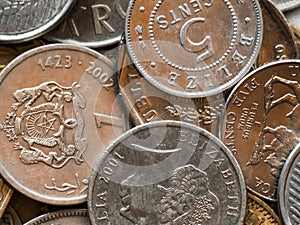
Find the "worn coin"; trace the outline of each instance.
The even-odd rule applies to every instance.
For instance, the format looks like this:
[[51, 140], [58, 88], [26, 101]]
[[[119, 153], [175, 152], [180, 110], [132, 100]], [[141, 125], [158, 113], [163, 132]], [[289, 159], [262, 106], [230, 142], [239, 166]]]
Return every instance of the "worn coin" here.
[[201, 1], [194, 0], [188, 1], [184, 0], [174, 1], [169, 0], [149, 1], [145, 0], [141, 1], [131, 0], [129, 7], [128, 14], [126, 18], [126, 38], [130, 56], [140, 72], [149, 82], [158, 88], [170, 94], [183, 97], [204, 97], [219, 93], [229, 88], [244, 76], [252, 66], [258, 53], [262, 37], [262, 19], [260, 7], [256, 0], [246, 1], [242, 0], [230, 1], [226, 0], [220, 1]]
[[232, 155], [220, 140], [205, 130], [190, 124], [174, 121], [159, 121], [141, 125], [130, 130], [121, 136], [111, 145], [97, 164], [90, 179], [88, 197], [88, 205], [90, 217], [92, 224], [123, 224], [194, 224], [229, 225], [241, 224], [244, 217], [246, 202], [245, 184], [240, 168]]
[[272, 0], [281, 11], [289, 11], [300, 6], [300, 1], [298, 0]]
[[27, 52], [21, 55], [11, 62], [1, 73], [0, 86], [0, 96], [1, 106], [0, 119], [1, 123], [0, 130], [1, 149], [0, 164], [0, 172], [8, 182], [21, 192], [36, 200], [52, 204], [59, 204], [63, 205], [79, 203], [86, 201], [87, 187], [91, 169], [97, 158], [111, 141], [126, 129], [126, 123], [115, 99], [114, 89], [115, 83], [112, 70], [113, 64], [108, 59], [96, 52], [87, 48], [77, 46], [57, 44], [40, 47]]
[[285, 163], [280, 176], [279, 189], [279, 199], [280, 209], [281, 215], [285, 224], [298, 225], [300, 224], [300, 198], [299, 200], [300, 192], [300, 145], [298, 144], [292, 152]]
[[299, 102], [300, 64], [300, 60], [283, 60], [277, 62], [271, 63], [261, 67], [247, 75], [234, 89], [227, 100], [221, 127], [221, 138], [225, 144], [235, 156], [241, 167], [248, 187], [253, 192], [266, 199], [273, 201], [277, 201], [277, 186], [280, 172], [286, 159], [294, 147], [298, 142], [300, 128], [298, 119], [300, 106]]
[[86, 209], [71, 209], [69, 210], [63, 210], [55, 212], [52, 212], [38, 217], [24, 224], [25, 225], [36, 225], [40, 224], [47, 225], [61, 224], [66, 225], [90, 225], [90, 221], [88, 215], [88, 213]]
[[173, 120], [191, 123], [201, 127], [216, 135], [218, 134], [218, 120], [219, 120], [225, 105], [225, 100], [223, 94], [218, 95], [192, 99], [179, 97], [168, 94], [155, 87], [143, 78], [130, 59], [127, 51], [125, 51], [120, 53], [120, 57], [122, 61], [119, 70], [119, 79], [118, 83], [124, 102], [135, 125], [139, 125], [145, 123], [157, 120]]
[[121, 34], [125, 31], [124, 23], [129, 0], [77, 0], [75, 5], [65, 21], [45, 36], [47, 40], [51, 41], [69, 43], [81, 45], [95, 48], [98, 47], [103, 47], [114, 44], [120, 41]]
[[13, 193], [13, 190], [1, 176], [0, 179], [0, 217], [1, 219], [9, 203]]
[[294, 59], [298, 58], [298, 48], [296, 44], [295, 36], [292, 30], [286, 20], [284, 16], [273, 3], [269, 0], [260, 0], [260, 4], [262, 12], [264, 25], [263, 28], [263, 39], [256, 62], [255, 63], [255, 67], [258, 67], [269, 62], [287, 59]]
[[57, 1], [49, 0], [0, 0], [0, 42], [12, 43], [25, 41], [30, 40], [42, 35], [48, 31], [56, 25], [62, 18], [67, 12], [71, 7], [74, 2], [73, 0], [61, 0]]
[[247, 197], [247, 202], [246, 213], [244, 221], [242, 224], [245, 225], [255, 225], [253, 224], [262, 225], [283, 225], [282, 222], [278, 216], [273, 210], [273, 209], [260, 199], [254, 195], [248, 192]]

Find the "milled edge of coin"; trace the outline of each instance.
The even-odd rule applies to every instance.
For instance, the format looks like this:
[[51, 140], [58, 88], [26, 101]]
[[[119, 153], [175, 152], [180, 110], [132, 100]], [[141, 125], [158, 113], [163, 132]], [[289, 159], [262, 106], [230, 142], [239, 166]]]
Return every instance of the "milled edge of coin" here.
[[[39, 54], [42, 52], [55, 49], [58, 50], [68, 49], [76, 51], [85, 52], [83, 53], [89, 54], [93, 56], [97, 59], [108, 65], [109, 67], [113, 69], [113, 63], [107, 58], [98, 52], [89, 48], [85, 47], [72, 45], [68, 44], [52, 44], [48, 45], [40, 46], [30, 50], [18, 56], [9, 63], [0, 73], [0, 86], [3, 80], [9, 75], [10, 71], [20, 64], [24, 60], [29, 58], [33, 55]], [[2, 176], [6, 179], [8, 183], [12, 185], [12, 186], [23, 194], [35, 200], [50, 204], [56, 204], [56, 205], [60, 204], [69, 205], [82, 203], [86, 201], [86, 196], [82, 197], [78, 196], [78, 197], [67, 200], [62, 200], [61, 198], [47, 197], [43, 196], [39, 193], [28, 188], [18, 183], [14, 177], [4, 169], [1, 161], [0, 164], [0, 172]], [[1, 92], [0, 95], [1, 97]]]
[[[249, 199], [252, 201], [253, 201], [258, 205], [262, 206], [264, 210], [265, 210], [269, 213], [265, 216], [269, 215], [275, 219], [276, 225], [283, 225], [279, 217], [271, 207], [259, 198], [256, 196], [248, 192], [247, 194], [248, 198]], [[247, 205], [248, 203], [249, 200], [247, 200]], [[248, 221], [243, 221], [246, 222]]]
[[18, 34], [12, 35], [8, 35], [0, 34], [0, 42], [5, 44], [8, 43], [20, 43], [26, 41], [32, 40], [43, 35], [51, 30], [65, 17], [75, 3], [76, 0], [68, 0], [66, 4], [60, 12], [56, 15], [48, 22], [37, 28], [27, 32], [25, 32]]
[[149, 129], [158, 125], [171, 126], [179, 126], [177, 127], [188, 129], [206, 136], [209, 140], [213, 140], [215, 144], [226, 151], [223, 151], [224, 155], [228, 157], [228, 161], [232, 164], [232, 168], [234, 168], [237, 175], [237, 178], [240, 183], [241, 195], [242, 195], [241, 204], [241, 212], [239, 220], [237, 224], [242, 224], [246, 211], [247, 197], [245, 181], [243, 176], [242, 171], [237, 161], [233, 155], [228, 149], [222, 141], [212, 134], [204, 129], [192, 124], [189, 124], [185, 122], [168, 120], [164, 120], [162, 121], [156, 121], [139, 125], [127, 131], [115, 139], [106, 149], [98, 159], [94, 167], [90, 177], [89, 182], [87, 198], [88, 211], [91, 223], [94, 224], [98, 224], [95, 220], [94, 212], [92, 204], [92, 196], [94, 188], [95, 180], [97, 178], [98, 172], [102, 165], [101, 163], [105, 160], [117, 145], [126, 139], [137, 131], [141, 129]]
[[210, 96], [218, 94], [229, 89], [243, 78], [252, 67], [257, 57], [263, 38], [263, 18], [260, 6], [258, 0], [250, 0], [253, 4], [255, 11], [256, 18], [257, 24], [257, 35], [254, 46], [255, 46], [253, 51], [247, 62], [244, 66], [234, 78], [227, 82], [209, 91], [193, 92], [187, 92], [180, 90], [175, 91], [175, 90], [163, 85], [155, 79], [149, 74], [145, 71], [136, 58], [135, 53], [132, 48], [130, 37], [130, 20], [132, 12], [132, 8], [137, 0], [130, 0], [127, 11], [125, 21], [125, 36], [128, 53], [133, 63], [141, 74], [145, 77], [147, 81], [158, 88], [164, 92], [181, 97], [197, 98]]
[[24, 225], [36, 225], [43, 224], [54, 219], [64, 217], [74, 217], [72, 216], [81, 217], [88, 217], [88, 214], [86, 209], [72, 209], [68, 210], [62, 210], [45, 214], [31, 220], [25, 223]]
[[287, 178], [290, 171], [292, 164], [293, 166], [294, 161], [300, 153], [300, 142], [299, 144], [295, 146], [295, 147], [288, 157], [282, 169], [279, 180], [278, 191], [279, 208], [280, 214], [285, 224], [292, 224], [288, 215], [287, 209], [285, 206], [286, 199], [285, 196], [285, 189], [287, 182]]
[[[265, 64], [252, 71], [249, 73], [239, 81], [231, 91], [227, 98], [224, 109], [223, 113], [220, 118], [219, 130], [218, 137], [219, 138], [222, 140], [222, 132], [224, 128], [224, 124], [223, 122], [226, 115], [228, 105], [235, 92], [239, 87], [242, 83], [250, 77], [257, 72], [265, 69], [269, 67], [275, 66], [279, 64], [283, 64], [296, 63], [300, 64], [300, 59], [288, 59], [286, 60], [276, 61]], [[270, 201], [277, 202], [277, 199], [275, 199], [269, 198], [257, 192], [252, 189], [246, 184], [248, 190], [258, 196], [262, 198]]]

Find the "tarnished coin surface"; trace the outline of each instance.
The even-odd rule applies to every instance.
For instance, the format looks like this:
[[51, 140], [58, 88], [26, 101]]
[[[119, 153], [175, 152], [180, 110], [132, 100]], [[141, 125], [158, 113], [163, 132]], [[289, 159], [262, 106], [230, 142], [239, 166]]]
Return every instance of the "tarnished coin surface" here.
[[87, 210], [85, 209], [71, 209], [69, 210], [65, 210], [54, 212], [49, 213], [38, 217], [24, 224], [25, 225], [40, 225], [38, 224], [49, 225], [59, 224], [64, 225], [89, 225], [91, 224], [89, 219]]
[[1, 219], [9, 203], [13, 193], [13, 190], [1, 176], [0, 177], [0, 217]]
[[263, 18], [263, 39], [256, 62], [255, 63], [255, 67], [258, 67], [264, 64], [275, 61], [289, 59], [294, 59], [298, 58], [298, 48], [296, 44], [296, 40], [292, 30], [290, 27], [281, 11], [273, 4], [271, 0], [260, 0], [259, 2], [261, 7]]
[[126, 107], [135, 125], [139, 125], [145, 123], [157, 120], [173, 120], [191, 123], [201, 127], [216, 135], [218, 134], [218, 121], [220, 118], [225, 105], [225, 98], [222, 94], [200, 98], [193, 98], [193, 99], [174, 96], [161, 91], [148, 82], [145, 78], [143, 78], [130, 59], [130, 58], [126, 49], [123, 55], [119, 57], [124, 59], [119, 70], [119, 87]]
[[281, 215], [285, 224], [298, 225], [300, 224], [300, 198], [299, 200], [300, 192], [300, 145], [298, 144], [292, 152], [285, 163], [280, 176], [279, 189], [279, 202]]
[[2, 217], [1, 215], [0, 224], [3, 225], [21, 225], [23, 224], [20, 219], [17, 213], [12, 206], [9, 205], [5, 211], [3, 215]]
[[272, 201], [277, 201], [277, 191], [279, 175], [283, 165], [287, 157], [299, 141], [299, 133], [300, 129], [299, 122], [300, 103], [299, 96], [300, 72], [300, 60], [283, 60], [277, 62], [265, 65], [252, 72], [243, 79], [234, 89], [227, 100], [224, 115], [221, 126], [221, 138], [225, 144], [235, 156], [242, 169], [248, 188], [260, 196]]
[[121, 136], [110, 146], [96, 166], [90, 180], [88, 196], [88, 203], [89, 213], [92, 224], [104, 225], [109, 224], [178, 224], [238, 225], [243, 221], [246, 204], [245, 184], [240, 168], [232, 155], [220, 140], [205, 130], [190, 124], [174, 121], [159, 121], [142, 125], [132, 129]]
[[1, 73], [0, 90], [1, 111], [0, 116], [0, 137], [1, 143], [0, 170], [2, 175], [19, 191], [36, 200], [52, 204], [72, 204], [86, 201], [87, 187], [91, 169], [97, 158], [111, 141], [126, 129], [126, 125], [114, 96], [113, 64], [107, 58], [92, 50], [82, 47], [58, 44], [40, 47], [24, 53], [11, 62]]
[[272, 0], [281, 11], [289, 11], [300, 6], [300, 0]]
[[6, 0], [1, 0], [0, 3], [0, 42], [12, 43], [26, 41], [42, 35], [48, 31], [56, 25], [59, 21], [67, 12], [70, 8], [74, 2], [74, 0]]
[[246, 1], [237, 0], [233, 1], [224, 0], [220, 1], [199, 1], [193, 0], [189, 1], [183, 0], [176, 1], [168, 0], [151, 1], [145, 0], [141, 1], [131, 0], [129, 7], [128, 14], [126, 18], [126, 38], [130, 56], [137, 68], [148, 81], [158, 88], [170, 94], [183, 97], [203, 97], [219, 93], [229, 88], [244, 76], [252, 66], [258, 53], [262, 37], [262, 20], [260, 7], [256, 0]]
[[125, 28], [124, 24], [125, 22], [126, 11], [128, 6], [129, 0], [77, 0], [75, 5], [71, 12], [68, 15], [67, 19], [44, 37], [50, 41], [69, 43], [81, 45], [95, 48], [108, 46], [116, 43], [120, 41], [121, 34], [124, 32]]
[[281, 220], [278, 216], [273, 210], [273, 209], [260, 199], [254, 195], [248, 192], [247, 197], [247, 202], [246, 213], [244, 221], [241, 225], [283, 225], [283, 224]]

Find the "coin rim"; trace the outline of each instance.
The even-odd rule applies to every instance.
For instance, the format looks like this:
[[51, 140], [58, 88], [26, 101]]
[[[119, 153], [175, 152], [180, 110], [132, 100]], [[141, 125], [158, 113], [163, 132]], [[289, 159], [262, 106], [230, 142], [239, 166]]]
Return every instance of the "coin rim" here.
[[[226, 117], [227, 109], [230, 102], [234, 96], [234, 94], [238, 88], [242, 85], [244, 81], [248, 79], [256, 73], [266, 69], [269, 67], [272, 67], [281, 64], [298, 63], [300, 67], [300, 59], [288, 59], [286, 60], [285, 60], [270, 62], [259, 67], [249, 73], [239, 81], [231, 91], [226, 100], [224, 109], [219, 121], [220, 121], [219, 128], [218, 137], [223, 143], [223, 135], [222, 137], [223, 130], [225, 126], [224, 122]], [[254, 194], [266, 200], [272, 201], [273, 202], [277, 202], [278, 200], [277, 196], [276, 195], [276, 199], [267, 197], [255, 191], [251, 188], [246, 183], [247, 189]], [[242, 168], [241, 164], [240, 167]]]
[[[112, 72], [114, 71], [114, 64], [107, 58], [103, 55], [96, 51], [86, 47], [67, 44], [50, 44], [48, 45], [40, 46], [30, 50], [18, 56], [9, 63], [0, 73], [0, 86], [3, 80], [8, 76], [11, 71], [21, 63], [35, 55], [45, 52], [49, 51], [62, 50], [67, 50], [78, 51], [85, 54], [88, 54], [95, 58], [95, 60], [99, 60], [111, 68]], [[70, 198], [66, 197], [52, 197], [48, 193], [46, 197], [39, 189], [31, 189], [20, 183], [16, 180], [14, 175], [11, 171], [7, 171], [4, 163], [0, 160], [0, 170], [1, 174], [9, 184], [22, 193], [27, 196], [38, 201], [50, 204], [59, 205], [68, 205], [77, 204], [81, 203], [86, 202], [87, 192], [86, 194]], [[1, 93], [0, 98], [1, 100]]]
[[184, 122], [179, 121], [168, 120], [156, 121], [139, 125], [127, 131], [115, 139], [107, 148], [97, 160], [94, 167], [91, 175], [89, 179], [88, 192], [87, 201], [89, 217], [92, 224], [97, 224], [92, 202], [93, 198], [93, 192], [96, 182], [95, 182], [98, 175], [98, 172], [103, 163], [114, 149], [117, 146], [129, 137], [135, 133], [140, 130], [146, 129], [150, 129], [154, 127], [169, 126], [169, 127], [173, 126], [183, 128], [197, 133], [203, 135], [209, 139], [207, 140], [212, 140], [224, 154], [232, 165], [232, 167], [235, 171], [237, 175], [238, 182], [239, 180], [242, 199], [241, 200], [241, 211], [239, 220], [236, 224], [242, 224], [246, 211], [247, 197], [245, 181], [243, 176], [242, 171], [237, 161], [233, 155], [221, 140], [206, 130], [202, 128], [195, 125]]
[[145, 77], [147, 81], [164, 92], [170, 94], [180, 97], [184, 97], [197, 98], [210, 96], [215, 95], [221, 93], [236, 84], [239, 80], [243, 78], [251, 68], [255, 61], [259, 53], [259, 51], [263, 38], [263, 18], [261, 8], [258, 0], [251, 0], [253, 5], [256, 16], [257, 28], [257, 32], [254, 45], [253, 50], [247, 62], [242, 69], [238, 71], [234, 78], [231, 79], [227, 82], [217, 87], [207, 91], [189, 92], [174, 89], [160, 83], [155, 77], [148, 73], [140, 63], [136, 57], [135, 51], [132, 46], [131, 40], [130, 29], [130, 22], [134, 5], [138, 0], [130, 0], [127, 11], [125, 21], [125, 36], [128, 52], [133, 63], [141, 74]]
[[14, 34], [0, 34], [0, 42], [5, 44], [10, 43], [20, 43], [26, 41], [32, 40], [36, 38], [40, 37], [51, 30], [55, 28], [60, 21], [64, 18], [71, 9], [75, 3], [77, 1], [75, 0], [67, 0], [66, 4], [65, 5], [59, 13], [54, 16], [51, 20], [35, 29], [28, 31], [23, 31], [22, 33]]

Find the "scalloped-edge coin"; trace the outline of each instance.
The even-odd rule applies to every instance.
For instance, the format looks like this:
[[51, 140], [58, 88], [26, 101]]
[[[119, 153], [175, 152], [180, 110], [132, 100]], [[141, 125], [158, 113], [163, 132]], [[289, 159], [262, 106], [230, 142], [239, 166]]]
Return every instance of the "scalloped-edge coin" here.
[[240, 225], [245, 215], [246, 199], [246, 193], [244, 180], [240, 169], [234, 157], [221, 141], [207, 131], [194, 125], [176, 121], [158, 121], [135, 127], [116, 139], [99, 160], [94, 169], [89, 183], [88, 200], [89, 213], [92, 224], [96, 225], [111, 224], [120, 224], [124, 225], [137, 224], [196, 224], [225, 225]]
[[42, 215], [27, 222], [23, 225], [52, 225], [56, 224], [67, 225], [89, 225], [91, 224], [89, 219], [87, 210], [85, 209], [70, 209], [66, 210], [63, 210], [49, 213]]
[[44, 34], [53, 28], [62, 19], [72, 6], [75, 0], [0, 0], [0, 42], [11, 43], [21, 42], [31, 40], [35, 38]]
[[280, 212], [282, 217], [285, 224], [296, 225], [300, 225], [300, 197], [299, 199], [300, 193], [300, 143], [294, 149], [286, 161], [283, 168], [280, 176], [279, 185], [279, 200]]
[[147, 1], [131, 0], [126, 19], [126, 41], [130, 57], [142, 75], [154, 86], [170, 94], [183, 97], [205, 97], [219, 93], [228, 89], [238, 82], [251, 68], [257, 56], [261, 44], [263, 31], [261, 10], [257, 0], [239, 0], [231, 1], [227, 0], [215, 1], [211, 0], [205, 1], [192, 0], [188, 1], [180, 0], [176, 1], [170, 0]]

